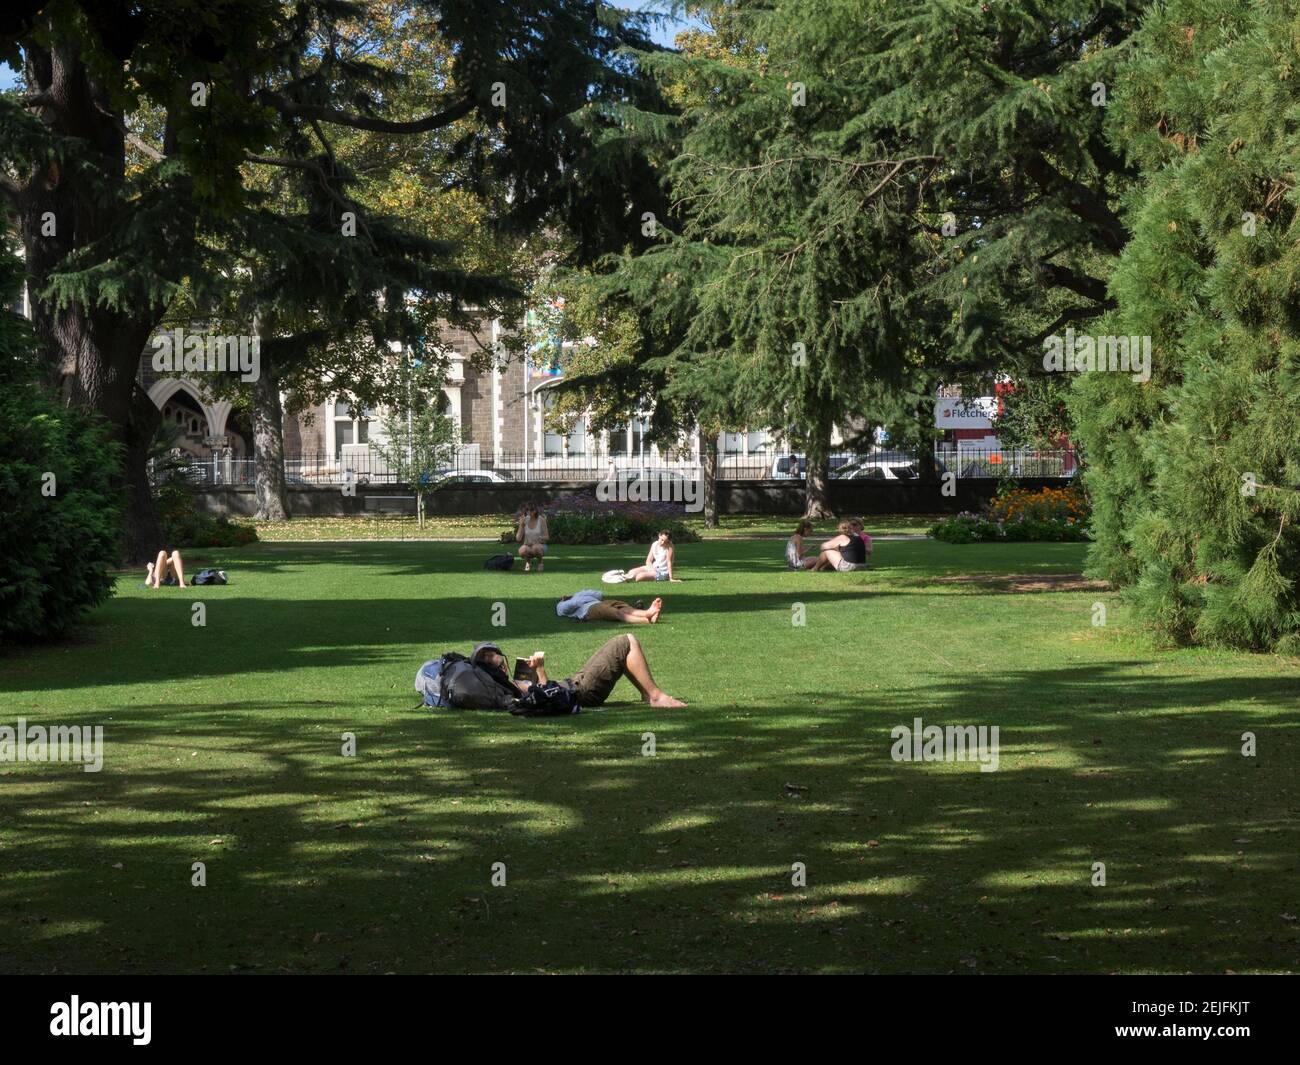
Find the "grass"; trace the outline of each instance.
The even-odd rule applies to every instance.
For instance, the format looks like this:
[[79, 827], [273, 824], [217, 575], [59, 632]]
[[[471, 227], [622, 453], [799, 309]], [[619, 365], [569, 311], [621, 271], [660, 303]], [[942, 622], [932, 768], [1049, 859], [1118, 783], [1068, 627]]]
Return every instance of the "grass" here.
[[[484, 543], [262, 544], [189, 563], [219, 562], [232, 576], [228, 587], [145, 592], [133, 573], [68, 643], [0, 655], [0, 723], [103, 724], [108, 750], [102, 773], [42, 762], [0, 766], [0, 970], [11, 972], [955, 972], [962, 973], [1279, 972], [1300, 968], [1296, 660], [1151, 647], [1107, 592], [1006, 593], [999, 584], [937, 581], [945, 575], [1078, 572], [1082, 545], [883, 543], [868, 574], [798, 574], [781, 569], [779, 543], [723, 541], [680, 548], [681, 585], [620, 588], [627, 598], [666, 595], [664, 623], [637, 628], [661, 686], [692, 703], [683, 711], [649, 710], [623, 682], [605, 711], [531, 722], [486, 713], [414, 710], [413, 674], [424, 659], [492, 637], [511, 654], [545, 649], [550, 670], [563, 677], [618, 628], [558, 620], [552, 602], [612, 566], [636, 562], [643, 548], [556, 548], [544, 575], [483, 572]], [[1001, 767], [891, 761], [891, 729], [918, 716], [927, 723], [999, 725]], [[1242, 757], [1240, 735], [1257, 734], [1259, 757]], [[191, 887], [193, 862], [206, 862], [207, 887]], [[807, 886], [791, 886], [792, 863], [806, 863]], [[1106, 887], [1089, 884], [1096, 861], [1106, 863]], [[191, 625], [193, 602], [206, 604], [206, 627]], [[357, 756], [340, 755], [345, 732], [356, 734]], [[1107, 626], [1091, 625], [1097, 600], [1108, 606]], [[496, 602], [506, 605], [506, 627], [489, 624]], [[490, 884], [496, 862], [506, 865], [506, 886]], [[805, 606], [806, 626], [792, 625], [794, 603]]]
[[[297, 518], [281, 523], [255, 522], [259, 537], [266, 541], [375, 540], [427, 540], [497, 538], [504, 531], [514, 527], [514, 516], [502, 513], [494, 515], [434, 515], [427, 517], [424, 529], [418, 528], [414, 517], [392, 516], [367, 516], [312, 518]], [[689, 514], [685, 522], [705, 539], [737, 537], [788, 537], [796, 521], [795, 517], [743, 514], [721, 516], [719, 529], [707, 529], [699, 516]], [[868, 517], [868, 531], [875, 535], [924, 534], [940, 516], [884, 515]], [[833, 521], [819, 524], [818, 533], [828, 537], [834, 533]]]

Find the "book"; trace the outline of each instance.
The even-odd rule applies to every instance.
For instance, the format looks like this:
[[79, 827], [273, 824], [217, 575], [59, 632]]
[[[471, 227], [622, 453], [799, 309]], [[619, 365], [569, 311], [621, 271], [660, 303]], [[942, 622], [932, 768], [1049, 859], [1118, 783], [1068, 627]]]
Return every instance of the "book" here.
[[537, 683], [537, 676], [536, 669], [528, 664], [528, 660], [523, 658], [515, 658], [514, 680], [526, 680], [533, 683]]

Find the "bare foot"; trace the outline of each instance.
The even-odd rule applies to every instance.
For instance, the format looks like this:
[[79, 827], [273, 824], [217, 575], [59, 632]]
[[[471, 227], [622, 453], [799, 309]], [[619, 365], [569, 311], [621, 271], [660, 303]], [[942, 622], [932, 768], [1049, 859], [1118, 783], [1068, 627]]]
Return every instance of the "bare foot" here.
[[660, 708], [682, 708], [689, 705], [672, 697], [661, 691], [656, 691], [648, 700], [649, 705]]
[[648, 613], [648, 618], [651, 624], [657, 623], [663, 608], [663, 603], [661, 598], [656, 598], [652, 603]]

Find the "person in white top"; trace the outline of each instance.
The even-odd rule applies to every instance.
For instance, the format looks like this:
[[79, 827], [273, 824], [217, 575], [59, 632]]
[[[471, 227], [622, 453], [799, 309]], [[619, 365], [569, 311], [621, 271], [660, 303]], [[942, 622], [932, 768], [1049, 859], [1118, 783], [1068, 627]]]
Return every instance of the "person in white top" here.
[[532, 560], [537, 559], [537, 572], [542, 572], [544, 568], [543, 558], [546, 553], [549, 532], [545, 515], [541, 514], [536, 503], [531, 502], [526, 504], [520, 513], [516, 533], [516, 539], [521, 545], [518, 550], [518, 556], [525, 561], [524, 572], [530, 572]]
[[625, 576], [626, 580], [633, 581], [656, 580], [680, 583], [679, 579], [675, 577], [673, 569], [675, 554], [675, 549], [668, 530], [661, 530], [651, 545], [646, 558], [645, 564], [628, 571]]

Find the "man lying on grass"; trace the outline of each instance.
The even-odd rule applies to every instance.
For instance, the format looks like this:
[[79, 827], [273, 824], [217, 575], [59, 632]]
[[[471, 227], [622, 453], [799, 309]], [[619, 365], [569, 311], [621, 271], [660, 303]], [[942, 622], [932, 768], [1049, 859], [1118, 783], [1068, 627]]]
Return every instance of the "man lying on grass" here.
[[617, 623], [646, 624], [656, 624], [663, 609], [663, 598], [655, 598], [648, 609], [634, 607], [624, 601], [615, 599], [606, 600], [603, 593], [594, 589], [584, 589], [557, 602], [556, 615], [582, 621], [605, 621]]
[[[603, 705], [621, 676], [626, 677], [639, 691], [644, 702], [659, 708], [679, 708], [688, 705], [668, 695], [657, 686], [636, 636], [621, 634], [610, 639], [590, 657], [578, 672], [560, 683], [574, 691], [578, 703], [583, 707]], [[493, 645], [482, 645], [474, 652], [474, 660], [507, 676], [505, 656]], [[535, 671], [537, 683], [545, 685], [549, 681], [544, 667], [544, 653], [536, 653], [527, 659], [528, 666]], [[512, 681], [525, 694], [533, 682], [529, 679]]]

